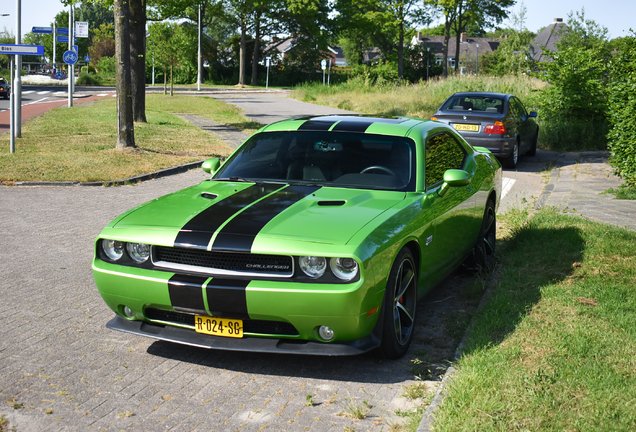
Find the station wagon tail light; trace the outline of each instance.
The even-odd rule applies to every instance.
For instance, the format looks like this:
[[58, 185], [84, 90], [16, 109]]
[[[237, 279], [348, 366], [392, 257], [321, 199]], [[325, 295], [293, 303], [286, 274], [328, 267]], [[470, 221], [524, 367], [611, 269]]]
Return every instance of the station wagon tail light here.
[[431, 120], [436, 121], [437, 121], [437, 117], [431, 117]]
[[488, 125], [485, 128], [484, 132], [487, 133], [498, 134], [502, 134], [506, 133], [506, 130], [504, 124], [500, 121], [496, 121], [494, 124]]

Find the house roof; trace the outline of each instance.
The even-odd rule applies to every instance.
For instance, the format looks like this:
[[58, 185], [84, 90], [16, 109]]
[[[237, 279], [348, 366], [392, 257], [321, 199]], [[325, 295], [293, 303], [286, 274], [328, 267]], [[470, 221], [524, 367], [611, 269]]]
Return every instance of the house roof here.
[[272, 43], [266, 46], [264, 52], [266, 52], [274, 50], [280, 53], [285, 53], [291, 49], [292, 49], [295, 44], [295, 37], [289, 37]]
[[553, 52], [557, 52], [556, 44], [563, 36], [569, 27], [564, 23], [562, 18], [555, 18], [553, 22], [542, 30], [531, 42], [531, 50], [533, 54], [533, 59], [538, 62], [552, 62], [552, 57], [548, 54], [543, 54], [544, 49]]
[[[467, 37], [462, 33], [459, 49], [459, 57], [465, 54], [474, 55], [478, 51], [479, 55], [490, 53], [496, 50], [501, 42], [499, 38], [473, 37]], [[419, 33], [410, 41], [412, 46], [419, 44], [424, 44], [436, 50], [436, 56], [441, 57], [443, 53], [444, 36], [424, 36]], [[456, 51], [456, 36], [449, 37], [448, 58], [454, 58], [458, 57]]]

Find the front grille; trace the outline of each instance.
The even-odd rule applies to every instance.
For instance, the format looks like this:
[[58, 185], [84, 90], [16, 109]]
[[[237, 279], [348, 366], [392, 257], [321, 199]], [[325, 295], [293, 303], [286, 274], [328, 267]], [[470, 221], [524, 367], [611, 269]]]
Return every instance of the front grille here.
[[207, 251], [203, 250], [184, 248], [157, 246], [153, 248], [153, 262], [156, 266], [179, 270], [192, 271], [210, 274], [271, 276], [276, 277], [291, 277], [293, 273], [293, 258], [289, 256]]
[[[257, 320], [243, 320], [244, 333], [281, 335], [292, 336], [299, 336], [298, 332], [292, 324], [286, 322]], [[191, 314], [183, 313], [172, 311], [168, 311], [152, 308], [148, 308], [145, 312], [146, 317], [150, 320], [159, 321], [194, 327], [195, 323], [195, 315]]]

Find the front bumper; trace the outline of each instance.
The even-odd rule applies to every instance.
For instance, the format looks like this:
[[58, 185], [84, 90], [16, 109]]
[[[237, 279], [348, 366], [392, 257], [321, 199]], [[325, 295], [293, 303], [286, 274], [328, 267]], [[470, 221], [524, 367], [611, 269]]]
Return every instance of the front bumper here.
[[336, 356], [348, 356], [362, 354], [380, 346], [380, 339], [375, 332], [358, 340], [343, 342], [323, 343], [314, 341], [249, 337], [239, 339], [218, 337], [203, 334], [187, 329], [138, 321], [131, 321], [119, 316], [117, 316], [107, 323], [108, 328], [160, 340], [204, 348], [233, 351], [294, 354]]

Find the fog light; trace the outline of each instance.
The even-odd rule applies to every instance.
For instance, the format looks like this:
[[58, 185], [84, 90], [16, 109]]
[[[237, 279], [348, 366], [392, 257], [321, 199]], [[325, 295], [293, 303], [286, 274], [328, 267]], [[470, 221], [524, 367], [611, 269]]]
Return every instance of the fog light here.
[[127, 306], [124, 306], [123, 309], [124, 315], [128, 318], [134, 318], [134, 314], [132, 310]]
[[318, 331], [319, 335], [323, 340], [328, 341], [332, 340], [334, 338], [334, 334], [333, 330], [326, 326], [320, 326]]

